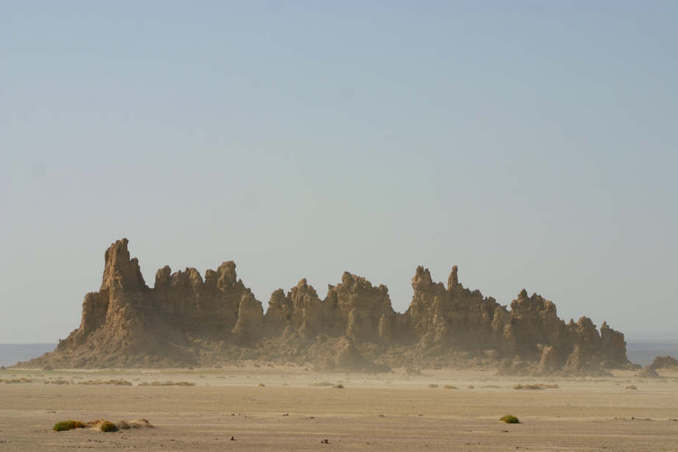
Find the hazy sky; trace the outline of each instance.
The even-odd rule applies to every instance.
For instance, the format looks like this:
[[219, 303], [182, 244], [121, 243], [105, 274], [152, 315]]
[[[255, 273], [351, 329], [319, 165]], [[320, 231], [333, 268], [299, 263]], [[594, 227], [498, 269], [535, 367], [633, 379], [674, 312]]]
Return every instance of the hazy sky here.
[[117, 238], [127, 237], [150, 285], [158, 268], [168, 263], [175, 271], [191, 265], [203, 271], [234, 258], [239, 275], [265, 305], [277, 287], [288, 289], [305, 276], [322, 297], [346, 269], [388, 286], [394, 308], [405, 311], [412, 294], [410, 281], [418, 264], [429, 267], [435, 279], [446, 281], [451, 265], [459, 264], [461, 283], [508, 304], [523, 287], [555, 301], [563, 319], [587, 314], [599, 325], [604, 319], [631, 338], [678, 337], [678, 2], [586, 2], [450, 2], [342, 1], [338, 2], [2, 1], [0, 10], [0, 342], [54, 342], [78, 326], [83, 296], [99, 287], [105, 249]]

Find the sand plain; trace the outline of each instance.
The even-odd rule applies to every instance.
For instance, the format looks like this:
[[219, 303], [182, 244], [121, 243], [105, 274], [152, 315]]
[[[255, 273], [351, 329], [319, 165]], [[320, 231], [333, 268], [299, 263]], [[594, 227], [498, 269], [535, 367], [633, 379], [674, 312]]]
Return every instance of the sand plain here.
[[[6, 369], [0, 372], [0, 451], [138, 450], [225, 451], [351, 451], [356, 450], [379, 451], [496, 451], [519, 450], [542, 451], [678, 451], [678, 372], [661, 372], [662, 378], [637, 378], [633, 372], [617, 372], [611, 377], [553, 378], [497, 376], [495, 370], [423, 370], [421, 375], [408, 375], [400, 369], [388, 374], [317, 373], [308, 368], [291, 366], [270, 366], [254, 363], [240, 367], [209, 369], [34, 370]], [[156, 428], [104, 433], [89, 429], [55, 432], [50, 429], [57, 421], [72, 419], [85, 421], [104, 418], [113, 421], [147, 418]], [[498, 418], [509, 413], [520, 418], [521, 424], [502, 424]], [[547, 389], [513, 389], [518, 384], [558, 385]]]

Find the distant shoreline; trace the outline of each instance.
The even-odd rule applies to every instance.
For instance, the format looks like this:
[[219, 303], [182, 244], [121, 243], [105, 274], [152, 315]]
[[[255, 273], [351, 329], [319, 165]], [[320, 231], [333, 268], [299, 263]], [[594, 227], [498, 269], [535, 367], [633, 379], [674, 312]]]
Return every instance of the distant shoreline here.
[[27, 344], [0, 344], [0, 366], [11, 366], [20, 361], [23, 361], [34, 358], [55, 349], [57, 345], [56, 343], [31, 343]]

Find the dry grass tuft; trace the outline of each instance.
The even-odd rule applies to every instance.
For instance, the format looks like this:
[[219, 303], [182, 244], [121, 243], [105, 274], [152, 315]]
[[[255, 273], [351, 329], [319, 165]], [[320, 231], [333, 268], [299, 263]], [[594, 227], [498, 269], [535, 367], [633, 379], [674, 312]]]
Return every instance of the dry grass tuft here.
[[0, 379], [0, 383], [11, 384], [30, 383], [34, 380], [28, 378], [22, 377], [21, 378], [7, 379]]
[[120, 430], [125, 430], [143, 428], [152, 428], [154, 427], [147, 419], [142, 418], [129, 421], [121, 420], [117, 424], [104, 419], [98, 419], [84, 423], [76, 420], [70, 420], [58, 422], [53, 426], [53, 430], [58, 432], [81, 428], [90, 428], [102, 432], [116, 432]]
[[142, 428], [155, 428], [148, 420], [144, 418], [137, 419], [128, 421], [123, 420], [119, 421], [116, 425], [120, 430], [137, 429]]
[[71, 384], [71, 382], [67, 380], [61, 379], [57, 379], [55, 380], [48, 380], [43, 383], [46, 384], [50, 384], [63, 385], [67, 385]]
[[108, 385], [129, 386], [133, 385], [130, 381], [120, 379], [116, 380], [115, 378], [110, 380], [88, 380], [80, 382], [77, 384], [88, 385]]
[[138, 385], [141, 386], [195, 386], [195, 383], [186, 381], [172, 382], [174, 381], [153, 381], [151, 382], [143, 382]]
[[127, 421], [121, 420], [116, 425], [119, 430], [127, 430], [131, 428], [130, 424]]
[[453, 390], [459, 389], [456, 386], [447, 384], [445, 386], [444, 384], [444, 389]]
[[539, 383], [541, 384], [528, 384], [524, 385], [520, 384], [513, 386], [513, 389], [518, 390], [535, 390], [554, 389], [558, 389], [560, 385], [556, 384], [543, 384]]
[[130, 426], [133, 428], [154, 428], [154, 427], [147, 419], [143, 418], [133, 420], [129, 421]]

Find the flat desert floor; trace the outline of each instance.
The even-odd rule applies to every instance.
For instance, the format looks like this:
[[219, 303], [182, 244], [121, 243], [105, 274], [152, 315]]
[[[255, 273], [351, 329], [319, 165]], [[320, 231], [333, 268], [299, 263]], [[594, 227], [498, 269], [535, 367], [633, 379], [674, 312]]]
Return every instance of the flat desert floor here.
[[[390, 374], [321, 374], [302, 367], [251, 366], [211, 369], [47, 371], [10, 369], [0, 371], [0, 451], [67, 451], [81, 449], [109, 450], [196, 451], [322, 451], [438, 451], [497, 451], [520, 450], [543, 451], [678, 451], [678, 373], [661, 372], [662, 378], [637, 378], [630, 372], [618, 372], [612, 377], [562, 378], [501, 377], [491, 370], [423, 370], [421, 375], [409, 376], [400, 370]], [[113, 421], [147, 418], [155, 427], [104, 433], [89, 428], [55, 433], [51, 427], [58, 421], [70, 419], [85, 421], [104, 418]], [[498, 418], [509, 413], [519, 417], [521, 424], [503, 424]], [[516, 385], [542, 384], [551, 386], [541, 389], [514, 389]]]

